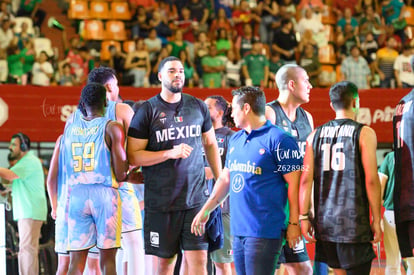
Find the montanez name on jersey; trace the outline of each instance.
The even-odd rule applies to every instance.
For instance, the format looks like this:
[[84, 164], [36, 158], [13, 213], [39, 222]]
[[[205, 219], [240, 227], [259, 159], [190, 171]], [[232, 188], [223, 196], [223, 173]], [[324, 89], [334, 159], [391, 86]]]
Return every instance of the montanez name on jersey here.
[[201, 126], [199, 125], [185, 125], [187, 126], [177, 127], [173, 127], [160, 130], [156, 130], [156, 138], [158, 143], [173, 140], [189, 138], [197, 137], [201, 136]]

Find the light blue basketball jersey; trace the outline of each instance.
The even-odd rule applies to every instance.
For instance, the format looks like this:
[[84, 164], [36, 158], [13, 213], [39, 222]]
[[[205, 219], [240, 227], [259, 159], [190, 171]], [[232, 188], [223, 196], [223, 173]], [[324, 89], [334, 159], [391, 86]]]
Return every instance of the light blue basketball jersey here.
[[84, 184], [100, 184], [111, 187], [118, 188], [118, 183], [112, 178], [111, 159], [111, 153], [105, 142], [105, 130], [109, 119], [105, 117], [96, 118], [90, 121], [85, 120], [79, 111], [76, 111], [73, 117], [73, 121], [67, 124], [64, 133], [64, 159], [65, 157], [64, 167], [67, 177], [69, 185]]

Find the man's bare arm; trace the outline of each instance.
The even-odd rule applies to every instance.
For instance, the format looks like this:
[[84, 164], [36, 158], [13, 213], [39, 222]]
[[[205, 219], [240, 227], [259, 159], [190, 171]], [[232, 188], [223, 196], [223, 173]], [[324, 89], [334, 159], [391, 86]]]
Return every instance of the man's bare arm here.
[[56, 219], [57, 201], [57, 188], [58, 184], [57, 180], [58, 180], [59, 165], [60, 143], [62, 136], [63, 135], [60, 135], [57, 140], [55, 146], [51, 160], [48, 174], [47, 179], [47, 189], [52, 210], [51, 214], [53, 219]]

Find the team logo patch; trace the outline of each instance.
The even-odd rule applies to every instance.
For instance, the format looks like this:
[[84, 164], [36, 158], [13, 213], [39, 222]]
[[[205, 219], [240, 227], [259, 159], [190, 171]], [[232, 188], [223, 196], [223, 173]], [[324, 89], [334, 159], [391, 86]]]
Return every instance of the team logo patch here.
[[177, 116], [179, 117], [174, 117], [174, 121], [177, 122], [183, 122], [183, 117], [181, 116]]
[[217, 141], [219, 143], [223, 143], [224, 142], [224, 138], [218, 138]]
[[163, 112], [161, 112], [159, 116], [161, 118], [167, 117], [165, 116], [167, 115]]
[[288, 124], [286, 120], [283, 120], [282, 123], [283, 126], [287, 126]]
[[158, 247], [159, 247], [159, 233], [157, 232], [150, 232], [150, 242], [151, 246]]
[[232, 180], [231, 187], [234, 193], [238, 193], [242, 190], [243, 190], [245, 182], [244, 183], [244, 178], [241, 174], [237, 174]]
[[265, 153], [265, 149], [261, 148], [259, 151], [259, 154], [262, 155]]

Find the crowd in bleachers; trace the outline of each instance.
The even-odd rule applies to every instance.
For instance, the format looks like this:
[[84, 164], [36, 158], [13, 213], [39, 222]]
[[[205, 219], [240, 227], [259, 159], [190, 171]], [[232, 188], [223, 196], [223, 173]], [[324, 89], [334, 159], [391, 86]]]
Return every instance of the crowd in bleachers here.
[[[157, 67], [160, 60], [169, 55], [178, 56], [185, 66], [186, 87], [236, 87], [242, 85], [273, 87], [275, 72], [285, 63], [296, 63], [305, 68], [314, 87], [326, 87], [341, 79], [355, 82], [359, 88], [384, 87], [414, 87], [414, 75], [410, 66], [406, 66], [413, 54], [414, 9], [410, 0], [309, 0], [163, 0], [71, 0], [60, 4], [76, 28], [78, 36], [67, 39], [65, 30], [61, 31], [65, 50], [64, 55], [58, 56], [49, 41], [49, 45], [38, 36], [46, 13], [38, 8], [27, 8], [26, 4], [16, 5], [13, 0], [5, 0], [0, 5], [0, 82], [5, 83], [44, 85], [83, 85], [90, 69], [101, 64], [116, 68], [121, 85], [139, 87], [158, 86]], [[41, 1], [33, 0], [29, 2], [36, 6]]]

